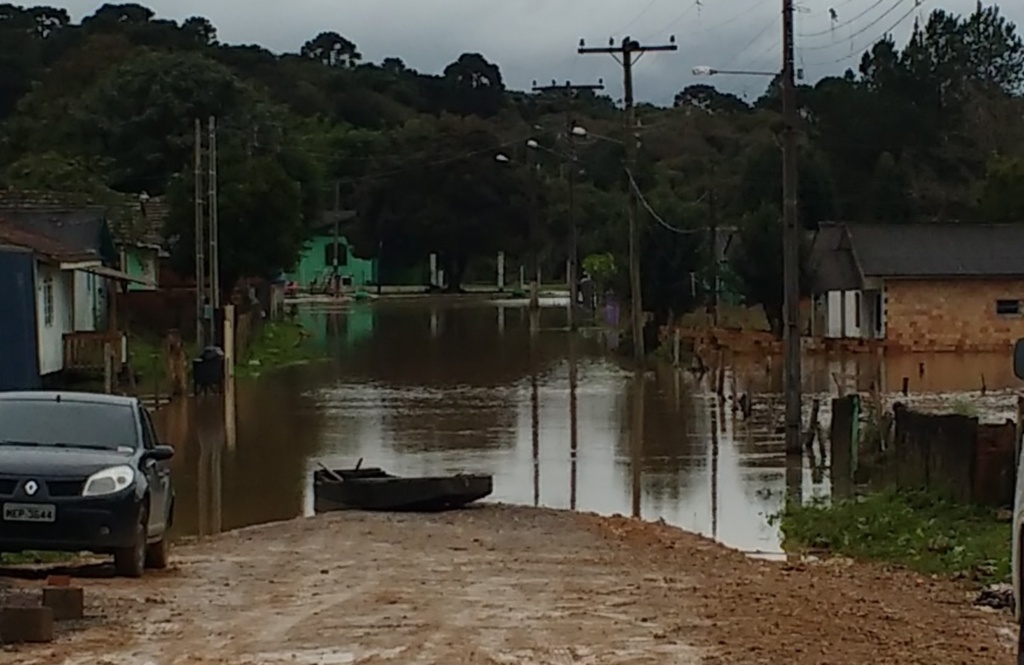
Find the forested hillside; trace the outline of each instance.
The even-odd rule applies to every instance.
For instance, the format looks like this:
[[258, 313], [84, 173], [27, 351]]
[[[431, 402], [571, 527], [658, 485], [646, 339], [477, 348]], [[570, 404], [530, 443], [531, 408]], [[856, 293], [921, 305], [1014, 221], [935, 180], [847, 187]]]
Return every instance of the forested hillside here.
[[[58, 8], [0, 5], [0, 179], [5, 187], [62, 191], [166, 194], [173, 205], [169, 234], [179, 239], [181, 265], [189, 268], [192, 226], [193, 122], [214, 114], [219, 124], [220, 213], [225, 281], [242, 274], [273, 274], [291, 266], [318, 212], [336, 206], [359, 210], [357, 221], [347, 232], [367, 256], [383, 249], [389, 266], [421, 260], [426, 251], [438, 251], [455, 283], [476, 260], [502, 250], [529, 262], [536, 253], [550, 272], [565, 262], [568, 200], [564, 96], [506, 89], [499, 66], [481, 54], [452, 54], [452, 63], [437, 75], [417, 72], [396, 58], [364, 63], [354, 36], [325, 30], [289, 54], [275, 54], [258, 46], [220, 43], [215, 26], [199, 16], [180, 23], [161, 19], [141, 5], [106, 5], [77, 25]], [[801, 222], [809, 228], [824, 219], [904, 221], [1024, 221], [1024, 43], [995, 7], [981, 7], [965, 18], [936, 10], [904, 45], [882, 38], [851, 71], [801, 87]], [[738, 227], [744, 251], [734, 264], [747, 298], [775, 312], [779, 307], [781, 170], [779, 104], [774, 83], [754, 105], [701, 84], [679, 91], [673, 108], [641, 107], [639, 184], [647, 201], [644, 264], [645, 298], [658, 313], [686, 311], [699, 299], [709, 260], [707, 226]], [[579, 156], [574, 197], [583, 256], [611, 253], [623, 267], [626, 247], [621, 114], [611, 99], [620, 96], [618, 81], [609, 81], [608, 96], [579, 95], [571, 110], [589, 137], [575, 140]]]

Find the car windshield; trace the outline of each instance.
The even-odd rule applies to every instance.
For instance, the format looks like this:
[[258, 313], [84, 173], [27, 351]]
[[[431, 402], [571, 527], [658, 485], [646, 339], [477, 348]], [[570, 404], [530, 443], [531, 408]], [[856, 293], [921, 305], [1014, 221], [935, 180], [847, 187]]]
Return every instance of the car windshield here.
[[94, 403], [69, 400], [0, 400], [0, 448], [6, 446], [75, 447], [114, 450], [121, 448], [136, 449], [138, 440], [134, 410], [130, 405]]

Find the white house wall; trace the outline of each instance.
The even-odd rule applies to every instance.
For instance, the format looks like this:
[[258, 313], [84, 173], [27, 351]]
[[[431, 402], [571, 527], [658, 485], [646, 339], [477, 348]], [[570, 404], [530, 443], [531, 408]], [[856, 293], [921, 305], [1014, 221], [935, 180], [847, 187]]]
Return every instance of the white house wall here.
[[834, 339], [847, 338], [865, 338], [870, 337], [870, 325], [863, 307], [864, 302], [861, 302], [860, 316], [858, 321], [858, 301], [862, 299], [862, 293], [858, 291], [830, 291], [827, 296], [826, 337]]
[[99, 279], [94, 274], [81, 271], [74, 271], [74, 331], [93, 331], [97, 329], [97, 303], [99, 292]]
[[[40, 374], [45, 376], [63, 370], [63, 334], [73, 331], [74, 319], [72, 296], [74, 285], [73, 273], [61, 270], [57, 267], [36, 262], [36, 281], [38, 347]], [[47, 290], [47, 282], [48, 278], [52, 287], [52, 300], [48, 305]], [[52, 313], [48, 318], [48, 311]]]

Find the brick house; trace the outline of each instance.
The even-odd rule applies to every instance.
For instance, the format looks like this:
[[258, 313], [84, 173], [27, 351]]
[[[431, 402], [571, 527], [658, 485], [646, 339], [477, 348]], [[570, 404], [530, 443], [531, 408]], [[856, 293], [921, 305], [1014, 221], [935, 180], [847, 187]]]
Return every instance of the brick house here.
[[1002, 225], [959, 223], [895, 224], [823, 222], [813, 238], [810, 260], [814, 314], [811, 334], [832, 339], [878, 340], [887, 346], [916, 351], [971, 350], [995, 350], [1007, 348], [1024, 335], [1024, 225]]

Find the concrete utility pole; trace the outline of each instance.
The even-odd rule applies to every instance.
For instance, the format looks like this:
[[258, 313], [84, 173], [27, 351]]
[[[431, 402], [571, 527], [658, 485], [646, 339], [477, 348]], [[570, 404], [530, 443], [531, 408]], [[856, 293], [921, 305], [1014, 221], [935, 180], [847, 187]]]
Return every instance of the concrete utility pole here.
[[639, 216], [639, 204], [637, 193], [632, 185], [632, 176], [635, 166], [639, 141], [638, 137], [634, 103], [633, 76], [633, 66], [638, 58], [647, 52], [670, 51], [678, 50], [673, 36], [667, 45], [645, 46], [627, 36], [617, 47], [612, 39], [608, 47], [586, 47], [582, 39], [578, 50], [579, 54], [609, 54], [616, 57], [623, 69], [624, 96], [627, 136], [625, 143], [626, 151], [626, 184], [629, 195], [629, 217], [630, 243], [629, 254], [634, 355], [637, 368], [643, 367], [646, 359], [643, 332], [644, 328], [640, 266], [640, 245], [642, 237]]
[[[215, 313], [220, 309], [221, 291], [219, 268], [219, 228], [218, 209], [217, 140], [216, 119], [213, 115], [209, 117], [209, 204], [210, 248], [210, 261], [211, 301], [214, 314], [214, 322], [216, 318]], [[219, 335], [213, 334], [214, 339]]]
[[796, 136], [797, 113], [795, 95], [794, 42], [794, 0], [783, 0], [783, 44], [782, 97], [784, 121], [783, 162], [784, 235], [784, 373], [786, 449], [788, 454], [799, 455], [801, 450], [800, 438], [801, 420], [801, 344], [799, 267], [800, 229], [797, 204], [798, 190], [798, 154]]
[[205, 242], [206, 244], [203, 194], [204, 190], [203, 175], [203, 166], [202, 123], [198, 117], [195, 121], [194, 138], [194, 192], [195, 214], [195, 267], [196, 289], [196, 341], [199, 349], [204, 348], [204, 323], [205, 309], [204, 305], [205, 287]]
[[341, 293], [340, 284], [340, 263], [339, 259], [340, 247], [340, 227], [341, 205], [341, 180], [335, 181], [335, 192], [333, 230], [333, 237], [332, 260], [333, 264], [332, 283], [335, 293], [335, 297], [340, 297]]
[[710, 281], [711, 287], [707, 304], [710, 323], [712, 327], [717, 328], [719, 321], [719, 251], [717, 210], [715, 194], [713, 188], [708, 195], [709, 233], [710, 260], [709, 265], [711, 269]]
[[583, 91], [597, 91], [605, 89], [602, 81], [597, 84], [574, 84], [567, 81], [561, 85], [554, 82], [550, 85], [544, 86], [533, 85], [533, 92], [556, 93], [564, 95], [565, 107], [565, 134], [569, 144], [568, 165], [568, 212], [570, 232], [570, 247], [568, 253], [567, 271], [570, 293], [569, 324], [570, 330], [577, 330], [575, 313], [578, 299], [578, 261], [578, 228], [575, 218], [575, 181], [578, 161], [573, 130], [575, 124], [572, 111], [572, 101], [577, 93]]

